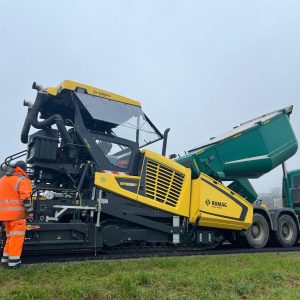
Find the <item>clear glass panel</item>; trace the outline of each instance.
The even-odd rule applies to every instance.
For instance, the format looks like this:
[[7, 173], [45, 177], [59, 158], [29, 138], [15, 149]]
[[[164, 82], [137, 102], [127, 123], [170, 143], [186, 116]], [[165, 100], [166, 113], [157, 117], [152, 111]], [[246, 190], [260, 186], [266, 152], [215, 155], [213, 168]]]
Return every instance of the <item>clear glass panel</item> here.
[[121, 167], [119, 168], [127, 169], [129, 164], [131, 154], [132, 150], [128, 147], [120, 144], [107, 142], [99, 139], [95, 139], [95, 141], [101, 149], [110, 163], [114, 166]]
[[140, 147], [158, 140], [162, 138], [162, 136], [147, 120], [141, 108], [141, 107], [116, 101], [106, 99], [86, 94], [76, 93], [78, 97], [87, 110], [94, 119], [113, 124], [112, 132], [117, 136], [131, 141], [138, 142]]

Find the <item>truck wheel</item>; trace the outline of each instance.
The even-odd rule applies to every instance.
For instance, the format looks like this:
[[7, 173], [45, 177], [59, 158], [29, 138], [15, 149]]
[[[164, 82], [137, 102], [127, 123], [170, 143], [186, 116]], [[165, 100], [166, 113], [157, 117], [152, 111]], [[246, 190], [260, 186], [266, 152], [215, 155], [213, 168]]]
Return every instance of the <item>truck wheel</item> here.
[[273, 241], [278, 245], [285, 247], [292, 247], [296, 243], [298, 235], [298, 232], [296, 223], [292, 217], [290, 215], [284, 214], [279, 217], [276, 230], [274, 233], [273, 237]]
[[269, 226], [267, 221], [264, 216], [258, 213], [254, 213], [253, 218], [253, 222], [251, 226], [246, 230], [244, 238], [245, 241], [248, 245], [249, 246], [253, 248], [264, 248], [267, 243], [269, 239]]

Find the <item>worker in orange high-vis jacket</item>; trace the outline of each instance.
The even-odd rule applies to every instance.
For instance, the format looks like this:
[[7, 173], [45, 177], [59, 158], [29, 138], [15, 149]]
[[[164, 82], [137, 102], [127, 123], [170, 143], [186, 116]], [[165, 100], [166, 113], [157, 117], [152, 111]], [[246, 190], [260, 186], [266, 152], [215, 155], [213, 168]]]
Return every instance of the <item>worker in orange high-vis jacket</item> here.
[[9, 268], [15, 268], [20, 266], [21, 262], [20, 257], [22, 252], [26, 230], [26, 219], [33, 219], [33, 210], [30, 199], [32, 191], [32, 186], [26, 172], [28, 167], [24, 161], [19, 161], [14, 164], [14, 166], [9, 173], [8, 171], [0, 180], [0, 221], [3, 221], [6, 233], [6, 243], [3, 252], [3, 256], [1, 260], [1, 264], [6, 266]]

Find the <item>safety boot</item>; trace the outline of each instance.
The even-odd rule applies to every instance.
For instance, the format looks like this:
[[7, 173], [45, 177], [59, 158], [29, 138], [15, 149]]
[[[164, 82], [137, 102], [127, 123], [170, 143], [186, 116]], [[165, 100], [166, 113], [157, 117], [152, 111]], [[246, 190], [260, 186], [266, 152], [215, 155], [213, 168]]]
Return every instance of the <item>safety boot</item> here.
[[9, 259], [7, 258], [9, 257], [4, 254], [1, 259], [0, 266], [3, 267], [7, 267], [8, 261]]
[[21, 265], [21, 261], [19, 257], [17, 258], [14, 257], [14, 258], [9, 257], [7, 266], [9, 270], [10, 269], [16, 269], [20, 267]]
[[12, 266], [7, 265], [7, 267], [5, 268], [13, 270], [16, 269], [23, 268], [24, 264], [23, 266], [20, 262], [19, 264]]

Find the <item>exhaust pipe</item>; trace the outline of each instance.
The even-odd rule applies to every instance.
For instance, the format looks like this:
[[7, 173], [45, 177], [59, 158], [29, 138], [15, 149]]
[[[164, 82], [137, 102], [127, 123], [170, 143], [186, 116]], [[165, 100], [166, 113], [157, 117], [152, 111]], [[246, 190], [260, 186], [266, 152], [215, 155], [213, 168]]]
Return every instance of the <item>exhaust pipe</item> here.
[[21, 142], [25, 144], [28, 143], [28, 137], [31, 125], [30, 119], [29, 118], [31, 110], [33, 106], [33, 103], [29, 101], [24, 99], [23, 104], [23, 106], [28, 107], [27, 115], [26, 116], [23, 127], [21, 133]]
[[25, 99], [24, 98], [23, 105], [24, 106], [30, 108], [32, 108], [33, 104], [32, 102]]
[[44, 92], [45, 90], [45, 89], [42, 85], [38, 84], [35, 82], [33, 82], [32, 87], [32, 89], [34, 89], [38, 91], [39, 92]]

